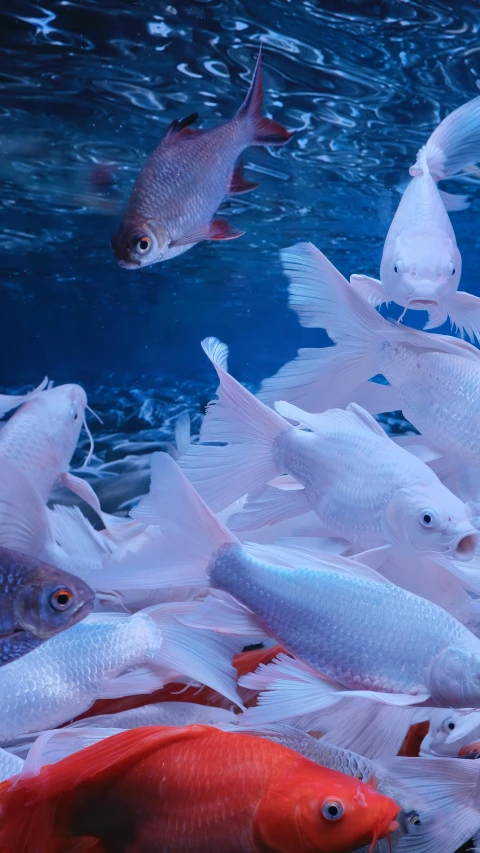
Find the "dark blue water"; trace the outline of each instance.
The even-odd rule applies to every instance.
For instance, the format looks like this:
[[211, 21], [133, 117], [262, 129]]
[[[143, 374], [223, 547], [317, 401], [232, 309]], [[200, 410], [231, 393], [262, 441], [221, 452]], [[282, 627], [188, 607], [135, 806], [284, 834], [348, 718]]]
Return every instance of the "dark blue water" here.
[[[410, 0], [187, 0], [124, 2], [109, 0], [46, 0], [41, 6], [25, 0], [2, 0], [0, 22], [1, 109], [0, 114], [0, 254], [1, 286], [0, 383], [5, 389], [36, 382], [46, 373], [58, 382], [80, 382], [112, 417], [112, 428], [126, 418], [134, 428], [158, 423], [168, 412], [203, 403], [214, 386], [213, 372], [198, 343], [206, 335], [216, 335], [229, 344], [231, 370], [242, 380], [257, 382], [292, 357], [299, 345], [322, 339], [322, 333], [302, 330], [287, 307], [286, 284], [278, 263], [278, 249], [300, 239], [312, 239], [346, 275], [357, 271], [377, 275], [383, 240], [417, 150], [444, 115], [479, 92], [480, 52], [480, 3]], [[137, 172], [172, 120], [197, 110], [205, 128], [231, 117], [245, 95], [261, 40], [264, 45], [265, 108], [271, 116], [298, 132], [283, 149], [251, 149], [245, 154], [247, 178], [261, 181], [260, 189], [226, 204], [224, 212], [246, 236], [224, 244], [203, 243], [177, 259], [135, 273], [118, 268], [108, 245]], [[468, 188], [474, 199], [470, 211], [452, 215], [465, 266], [461, 287], [477, 293], [479, 179], [472, 174]]]

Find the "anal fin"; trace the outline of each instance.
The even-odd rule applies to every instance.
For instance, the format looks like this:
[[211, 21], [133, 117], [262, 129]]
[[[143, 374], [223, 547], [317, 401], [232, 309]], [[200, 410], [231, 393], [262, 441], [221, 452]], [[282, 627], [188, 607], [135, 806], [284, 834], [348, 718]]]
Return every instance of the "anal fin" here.
[[242, 194], [253, 190], [261, 185], [257, 182], [251, 182], [245, 179], [243, 171], [244, 167], [243, 161], [240, 159], [235, 168], [232, 177], [229, 190], [229, 195]]

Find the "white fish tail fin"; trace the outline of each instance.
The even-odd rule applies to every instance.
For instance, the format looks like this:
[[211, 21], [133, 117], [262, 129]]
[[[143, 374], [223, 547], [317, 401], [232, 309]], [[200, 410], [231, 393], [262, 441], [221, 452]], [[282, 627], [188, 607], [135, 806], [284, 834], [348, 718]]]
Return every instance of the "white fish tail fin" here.
[[437, 180], [453, 175], [478, 162], [480, 158], [480, 96], [466, 103], [448, 115], [433, 132], [424, 147], [427, 165], [431, 175]]
[[[206, 569], [213, 554], [224, 544], [238, 541], [234, 535], [224, 527], [202, 500], [177, 464], [168, 454], [159, 452], [152, 455], [151, 464], [151, 482], [150, 491], [131, 512], [132, 516], [145, 524], [159, 527], [158, 536], [153, 530], [151, 536], [145, 538], [145, 547], [148, 554], [153, 550], [150, 576], [158, 574], [158, 582], [152, 578], [152, 587], [192, 585], [199, 583], [206, 584]], [[136, 575], [132, 569], [129, 588], [135, 589]], [[144, 570], [148, 572], [148, 558]], [[128, 554], [125, 561], [128, 570]], [[111, 566], [115, 572], [115, 560]], [[148, 547], [153, 542], [153, 549]]]
[[322, 740], [326, 743], [335, 744], [354, 751], [367, 758], [373, 758], [386, 755], [397, 755], [412, 723], [417, 721], [417, 716], [422, 712], [412, 707], [398, 707], [353, 697], [345, 699], [331, 711], [323, 712], [318, 729], [324, 733]]
[[277, 122], [262, 115], [262, 104], [263, 94], [261, 64], [262, 58], [262, 50], [260, 46], [254, 74], [246, 97], [235, 117], [247, 125], [247, 130], [248, 145], [284, 145], [293, 134]]
[[23, 395], [9, 395], [0, 394], [0, 419], [8, 412], [22, 405], [30, 399], [47, 388], [48, 384], [48, 379], [46, 376], [41, 383], [33, 390]]
[[440, 195], [444, 204], [445, 208], [448, 212], [458, 212], [469, 208], [470, 206], [469, 196], [465, 195], [448, 193], [442, 190], [439, 190]]
[[242, 641], [218, 634], [213, 631], [198, 629], [187, 623], [188, 617], [195, 618], [195, 612], [199, 606], [197, 602], [174, 602], [145, 609], [142, 614], [150, 617], [161, 633], [161, 643], [155, 654], [153, 663], [166, 670], [171, 674], [176, 673], [180, 680], [189, 680], [208, 686], [241, 707], [241, 702], [236, 691], [236, 682], [237, 674], [232, 662], [235, 654], [241, 651], [243, 645]]
[[378, 373], [375, 354], [378, 332], [391, 328], [389, 324], [335, 268], [322, 253], [310, 243], [302, 243], [281, 251], [283, 267], [289, 281], [289, 305], [298, 315], [302, 326], [324, 328], [337, 346], [320, 349], [300, 349], [297, 359], [284, 366], [274, 377], [263, 382], [259, 397], [269, 402], [281, 399], [294, 402], [306, 410], [318, 412], [351, 400], [349, 395], [354, 388]]
[[462, 338], [466, 336], [472, 341], [480, 342], [480, 298], [471, 294], [461, 291], [457, 291], [446, 306], [447, 313], [451, 323], [460, 334]]
[[310, 511], [311, 507], [303, 489], [280, 489], [273, 486], [269, 486], [259, 494], [248, 496], [241, 510], [231, 515], [228, 519], [229, 529], [237, 531], [251, 531], [269, 525], [274, 525], [287, 519], [302, 515]]
[[455, 758], [413, 758], [393, 757], [374, 759], [373, 764], [377, 776], [391, 785], [401, 794], [403, 804], [412, 803], [412, 811], [419, 817], [419, 823], [414, 822], [409, 826], [408, 833], [401, 838], [395, 852], [414, 851], [418, 853], [449, 853], [459, 848], [480, 830], [479, 789], [480, 761], [461, 761]]
[[281, 653], [272, 663], [260, 665], [256, 672], [242, 676], [238, 682], [240, 686], [259, 691], [258, 704], [255, 708], [248, 708], [242, 718], [243, 725], [255, 726], [273, 722], [291, 720], [307, 714], [311, 720], [313, 714], [335, 705], [346, 697], [366, 698], [371, 701], [402, 707], [425, 701], [429, 696], [411, 696], [404, 694], [385, 694], [372, 691], [355, 691], [345, 690], [342, 685], [326, 678], [306, 664]]
[[[261, 402], [228, 373], [226, 364], [228, 349], [215, 338], [208, 338], [202, 342], [202, 347], [216, 369], [220, 382], [217, 392], [218, 399], [208, 405], [200, 435], [200, 444], [191, 445], [179, 461], [179, 465], [214, 512], [226, 508], [239, 498], [262, 487], [279, 473], [272, 459], [273, 445], [278, 436], [289, 428], [285, 420]], [[206, 444], [202, 442], [214, 442], [217, 444]]]

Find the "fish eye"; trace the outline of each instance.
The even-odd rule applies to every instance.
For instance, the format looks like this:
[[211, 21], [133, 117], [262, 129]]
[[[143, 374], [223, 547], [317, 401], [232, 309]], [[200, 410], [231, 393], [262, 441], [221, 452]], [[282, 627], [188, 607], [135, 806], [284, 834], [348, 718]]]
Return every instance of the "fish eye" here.
[[452, 731], [455, 729], [455, 724], [451, 718], [449, 718], [443, 722], [442, 727], [445, 732]]
[[343, 816], [344, 810], [343, 805], [336, 801], [326, 801], [322, 807], [322, 813], [324, 817], [328, 820], [335, 821], [339, 819]]
[[394, 272], [397, 273], [398, 273], [398, 266], [396, 263], [394, 266]]
[[426, 510], [421, 513], [420, 520], [422, 525], [428, 528], [433, 526], [435, 519], [434, 512], [430, 510]]
[[150, 237], [143, 235], [136, 242], [136, 247], [137, 251], [141, 253], [145, 253], [149, 251], [151, 243]]
[[455, 267], [453, 267], [451, 275], [453, 276], [455, 273], [456, 272]]
[[54, 590], [50, 597], [50, 603], [53, 608], [58, 611], [66, 611], [71, 605], [74, 597], [72, 591], [64, 587]]
[[74, 407], [73, 412], [73, 418], [75, 421], [78, 417], [78, 412]]

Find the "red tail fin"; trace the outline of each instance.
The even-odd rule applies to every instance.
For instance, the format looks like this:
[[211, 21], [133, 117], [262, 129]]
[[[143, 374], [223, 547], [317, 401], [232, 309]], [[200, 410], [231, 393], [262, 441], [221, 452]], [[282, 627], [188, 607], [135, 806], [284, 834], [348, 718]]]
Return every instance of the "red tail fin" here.
[[[207, 726], [193, 726], [187, 727], [147, 727], [126, 731], [108, 738], [68, 757], [54, 764], [43, 767], [38, 775], [24, 778], [18, 777], [0, 784], [0, 812], [2, 816], [0, 832], [0, 853], [57, 853], [68, 850], [77, 850], [68, 830], [71, 793], [81, 785], [89, 795], [108, 780], [114, 778], [146, 756], [170, 743], [198, 736], [211, 731]], [[92, 853], [100, 853], [101, 847], [92, 846]], [[82, 842], [77, 849], [83, 853]]]
[[279, 123], [262, 115], [262, 79], [261, 68], [262, 46], [260, 48], [254, 73], [247, 95], [236, 116], [251, 122], [253, 137], [251, 145], [284, 145], [293, 134]]

